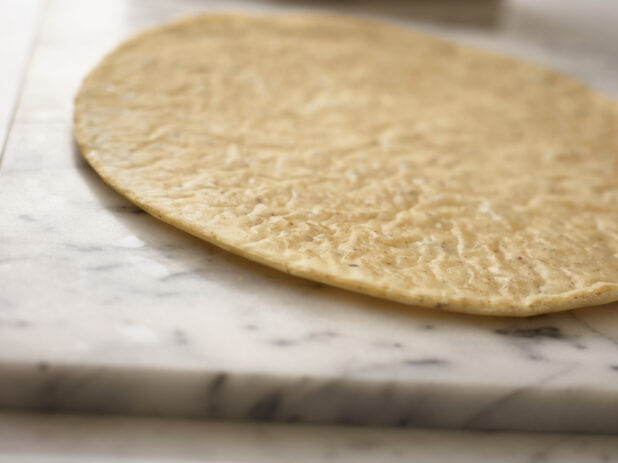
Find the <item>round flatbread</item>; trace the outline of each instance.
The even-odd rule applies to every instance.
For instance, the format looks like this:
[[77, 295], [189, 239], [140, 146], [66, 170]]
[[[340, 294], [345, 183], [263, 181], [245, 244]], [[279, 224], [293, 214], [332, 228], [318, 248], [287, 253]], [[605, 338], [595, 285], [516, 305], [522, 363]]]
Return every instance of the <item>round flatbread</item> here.
[[565, 76], [520, 61], [480, 51], [379, 22], [340, 16], [308, 15], [203, 15], [149, 30], [117, 47], [85, 79], [75, 102], [75, 135], [83, 155], [108, 184], [152, 215], [234, 253], [290, 273], [340, 287], [408, 304], [479, 314], [523, 316], [609, 302], [618, 298], [618, 105]]

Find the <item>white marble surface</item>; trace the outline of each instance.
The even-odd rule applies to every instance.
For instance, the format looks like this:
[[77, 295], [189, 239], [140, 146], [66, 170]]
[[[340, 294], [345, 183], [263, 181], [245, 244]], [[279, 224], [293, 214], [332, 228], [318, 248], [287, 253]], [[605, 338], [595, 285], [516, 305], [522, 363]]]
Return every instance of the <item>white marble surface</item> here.
[[0, 77], [0, 157], [1, 160], [5, 139], [11, 125], [16, 105], [22, 86], [24, 71], [29, 59], [37, 28], [36, 24], [42, 13], [43, 0], [3, 0], [0, 4], [0, 55], [0, 64], [1, 68]]
[[[529, 319], [490, 319], [415, 309], [295, 279], [228, 254], [153, 219], [110, 190], [82, 161], [73, 142], [71, 128], [72, 98], [83, 76], [111, 46], [140, 28], [191, 12], [212, 9], [328, 8], [329, 2], [250, 2], [111, 0], [105, 2], [49, 1], [0, 171], [0, 406], [13, 408], [333, 423], [547, 431], [618, 432], [618, 304]], [[614, 25], [618, 3], [608, 0], [514, 0], [499, 7], [498, 2], [434, 2], [419, 8], [417, 2], [349, 2], [337, 8], [405, 23], [462, 41], [528, 58], [569, 73], [606, 92], [618, 95], [618, 36]], [[469, 5], [461, 22], [456, 20], [463, 4]]]
[[415, 462], [430, 463], [597, 463], [618, 461], [618, 437], [547, 434], [525, 434], [422, 430], [407, 430], [321, 426], [232, 423], [59, 415], [16, 414], [0, 413], [0, 463], [142, 463], [155, 461], [161, 463], [197, 462], [212, 463], [282, 463], [286, 462], [365, 463]]

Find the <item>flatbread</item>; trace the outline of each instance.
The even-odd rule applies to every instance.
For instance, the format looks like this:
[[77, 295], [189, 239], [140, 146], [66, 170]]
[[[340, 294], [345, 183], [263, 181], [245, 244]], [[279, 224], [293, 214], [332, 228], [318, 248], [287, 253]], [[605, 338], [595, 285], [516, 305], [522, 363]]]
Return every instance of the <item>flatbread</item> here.
[[295, 275], [402, 303], [479, 314], [523, 316], [618, 301], [618, 104], [567, 77], [526, 63], [476, 50], [391, 25], [363, 19], [313, 14], [256, 16], [216, 14], [194, 17], [143, 32], [114, 49], [86, 78], [75, 101], [75, 136], [85, 158], [109, 185], [155, 217], [239, 255]]

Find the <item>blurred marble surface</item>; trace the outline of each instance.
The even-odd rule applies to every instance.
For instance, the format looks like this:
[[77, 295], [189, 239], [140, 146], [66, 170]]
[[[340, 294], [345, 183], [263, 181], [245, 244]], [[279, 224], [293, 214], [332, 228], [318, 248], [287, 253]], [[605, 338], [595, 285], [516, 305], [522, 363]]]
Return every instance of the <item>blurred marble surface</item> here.
[[618, 14], [618, 3], [609, 1], [514, 0], [509, 2], [473, 2], [463, 21], [458, 21], [464, 2], [448, 2], [419, 14], [419, 2], [337, 2], [158, 0], [111, 0], [104, 2], [50, 0], [46, 9], [0, 169], [0, 405], [5, 408], [329, 423], [445, 427], [464, 429], [618, 432], [618, 304], [526, 319], [490, 319], [416, 309], [331, 288], [287, 276], [226, 253], [151, 218], [108, 188], [83, 162], [72, 139], [72, 99], [82, 78], [109, 48], [144, 27], [193, 12], [217, 9], [252, 11], [326, 9], [375, 16], [535, 61], [572, 75], [605, 92], [618, 96], [618, 39], [614, 19]]
[[[14, 112], [21, 90], [24, 71], [28, 63], [37, 29], [37, 21], [42, 14], [43, 0], [3, 0], [0, 4], [0, 62], [2, 69], [0, 73], [0, 149], [4, 150], [4, 144], [6, 136], [12, 123]], [[3, 155], [0, 151], [0, 160]]]
[[433, 463], [578, 463], [610, 462], [618, 460], [618, 441], [617, 437], [547, 434], [542, 435], [445, 431], [294, 425], [257, 424], [59, 415], [18, 414], [0, 413], [0, 463], [40, 463], [73, 462], [104, 463], [179, 462], [232, 463], [335, 462], [364, 463], [414, 462]]

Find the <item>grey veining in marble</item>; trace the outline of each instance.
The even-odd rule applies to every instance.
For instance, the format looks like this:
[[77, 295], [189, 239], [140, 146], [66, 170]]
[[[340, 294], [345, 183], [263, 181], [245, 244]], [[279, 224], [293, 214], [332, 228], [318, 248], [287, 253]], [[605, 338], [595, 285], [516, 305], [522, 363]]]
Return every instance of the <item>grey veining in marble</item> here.
[[618, 438], [606, 436], [584, 436], [549, 434], [542, 435], [423, 430], [407, 430], [296, 425], [296, 426], [102, 417], [0, 413], [0, 463], [91, 462], [95, 463], [192, 462], [219, 463], [223, 462], [244, 463], [322, 462], [381, 463], [410, 461], [428, 463], [579, 463], [610, 462], [618, 460]]
[[[526, 319], [491, 319], [415, 309], [294, 278], [230, 255], [153, 219], [110, 190], [84, 163], [74, 145], [71, 129], [72, 98], [83, 76], [111, 46], [139, 29], [189, 12], [212, 8], [282, 9], [291, 6], [286, 2], [122, 1], [90, 2], [55, 0], [49, 2], [0, 171], [0, 407], [53, 411], [78, 411], [332, 423], [446, 427], [466, 429], [618, 432], [618, 304]], [[618, 14], [618, 3], [599, 0], [593, 2], [516, 0], [503, 3], [474, 1], [482, 20], [476, 23], [468, 11], [465, 22], [457, 23], [457, 9], [432, 17], [406, 13], [408, 2], [385, 2], [377, 11], [371, 2], [347, 2], [350, 12], [375, 15], [422, 28], [462, 41], [524, 57], [570, 73], [600, 89], [618, 95], [618, 41], [612, 19]], [[294, 7], [326, 8], [327, 2], [298, 3]]]

